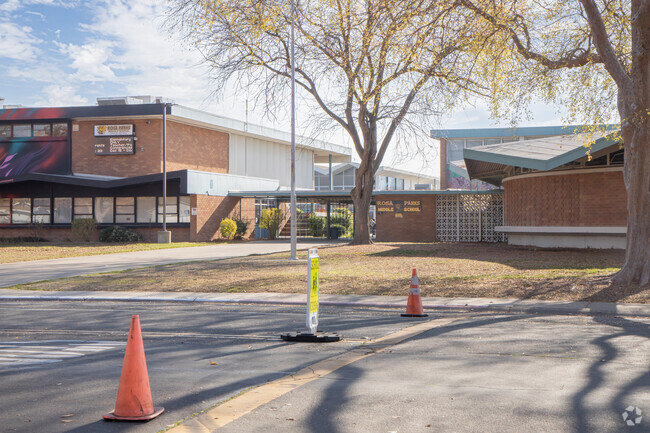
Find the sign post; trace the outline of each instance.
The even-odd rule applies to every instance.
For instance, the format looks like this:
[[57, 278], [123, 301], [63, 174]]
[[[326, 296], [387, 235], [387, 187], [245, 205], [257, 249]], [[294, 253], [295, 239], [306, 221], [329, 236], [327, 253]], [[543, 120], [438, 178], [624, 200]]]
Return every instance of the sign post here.
[[308, 331], [303, 333], [290, 333], [281, 335], [282, 340], [296, 342], [312, 342], [319, 343], [340, 341], [341, 337], [336, 334], [327, 334], [317, 331], [319, 316], [319, 287], [320, 265], [320, 260], [317, 249], [311, 249], [308, 251], [307, 268], [307, 288], [306, 323]]
[[317, 249], [310, 249], [308, 253], [308, 289], [307, 312], [307, 327], [310, 331], [311, 334], [316, 334], [317, 330], [318, 322], [319, 296], [319, 258]]

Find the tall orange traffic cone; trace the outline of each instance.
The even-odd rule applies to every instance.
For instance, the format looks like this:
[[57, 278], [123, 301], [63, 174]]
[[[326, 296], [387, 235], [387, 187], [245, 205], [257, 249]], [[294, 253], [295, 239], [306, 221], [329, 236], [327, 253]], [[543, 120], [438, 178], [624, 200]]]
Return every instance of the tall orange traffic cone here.
[[412, 277], [407, 304], [406, 313], [401, 314], [401, 316], [406, 317], [427, 317], [428, 315], [423, 313], [423, 308], [420, 295], [419, 282], [417, 274], [415, 267], [412, 271]]
[[147, 421], [159, 416], [165, 408], [153, 406], [147, 369], [141, 331], [139, 315], [133, 315], [132, 319], [117, 396], [115, 408], [111, 413], [104, 415], [104, 419], [115, 421]]

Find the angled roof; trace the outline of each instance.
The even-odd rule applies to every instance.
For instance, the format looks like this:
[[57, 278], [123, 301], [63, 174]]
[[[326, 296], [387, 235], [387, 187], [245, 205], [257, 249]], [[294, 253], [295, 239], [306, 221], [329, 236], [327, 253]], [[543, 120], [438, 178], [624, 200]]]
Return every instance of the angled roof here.
[[556, 136], [477, 147], [464, 150], [463, 154], [470, 177], [480, 179], [499, 186], [505, 174], [505, 168], [509, 166], [518, 167], [542, 171], [548, 171], [620, 143], [620, 139], [615, 133], [595, 132]]
[[[518, 137], [553, 136], [557, 136], [578, 133], [578, 132], [588, 130], [592, 126], [578, 125], [570, 125], [568, 126], [544, 126], [522, 127], [500, 128], [478, 128], [456, 129], [437, 129], [431, 130], [431, 137], [438, 139], [442, 138], [449, 139], [474, 138]], [[607, 130], [613, 130], [617, 125], [604, 125]]]

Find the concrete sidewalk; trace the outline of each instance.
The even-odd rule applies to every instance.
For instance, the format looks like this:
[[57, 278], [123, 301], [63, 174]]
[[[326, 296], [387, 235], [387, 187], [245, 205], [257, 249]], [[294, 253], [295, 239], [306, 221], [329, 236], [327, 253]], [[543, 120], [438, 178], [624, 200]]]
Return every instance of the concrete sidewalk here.
[[[290, 251], [290, 240], [279, 240], [277, 241], [262, 241], [226, 244], [220, 244], [212, 246], [177, 248], [77, 257], [0, 264], [0, 288], [39, 281], [90, 274], [125, 270], [160, 265], [185, 262], [212, 260], [242, 257], [258, 254], [269, 254]], [[300, 241], [297, 245], [298, 250], [339, 244], [339, 241]]]
[[[66, 291], [39, 291], [0, 289], [0, 300], [105, 301], [145, 302], [150, 301], [197, 303], [239, 303], [281, 305], [306, 305], [306, 294], [264, 293], [214, 293], [168, 292]], [[590, 302], [549, 301], [488, 298], [422, 298], [424, 310], [439, 310], [446, 309], [536, 313], [573, 314], [587, 314], [650, 317], [650, 304], [612, 303]], [[364, 307], [405, 309], [407, 296], [382, 296], [336, 295], [320, 294], [320, 304], [325, 306]]]

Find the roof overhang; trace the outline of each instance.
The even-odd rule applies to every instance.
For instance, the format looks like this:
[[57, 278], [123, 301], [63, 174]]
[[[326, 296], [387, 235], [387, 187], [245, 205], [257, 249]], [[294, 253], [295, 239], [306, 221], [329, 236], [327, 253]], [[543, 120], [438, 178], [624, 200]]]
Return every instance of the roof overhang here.
[[479, 179], [495, 185], [500, 186], [502, 180], [505, 176], [509, 167], [517, 167], [540, 171], [549, 171], [566, 164], [597, 153], [620, 143], [620, 138], [615, 130], [611, 133], [595, 132], [558, 136], [498, 144], [468, 149], [464, 149], [463, 154], [469, 176], [473, 179]]

